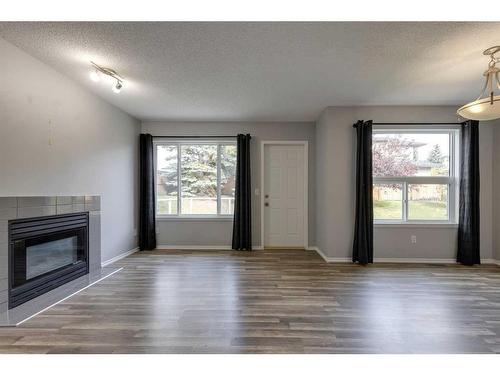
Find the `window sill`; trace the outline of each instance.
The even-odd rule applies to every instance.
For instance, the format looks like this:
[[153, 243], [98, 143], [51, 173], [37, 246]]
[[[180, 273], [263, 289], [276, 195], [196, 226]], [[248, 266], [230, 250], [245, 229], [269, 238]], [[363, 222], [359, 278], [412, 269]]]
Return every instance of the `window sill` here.
[[388, 223], [390, 222], [383, 223], [379, 222], [374, 224], [374, 228], [458, 228], [458, 224], [449, 222], [439, 223], [420, 222], [408, 223], [409, 222], [401, 223]]
[[221, 222], [229, 221], [233, 221], [233, 217], [232, 215], [224, 216], [204, 216], [200, 215], [198, 216], [158, 216], [156, 217], [156, 221], [173, 221], [178, 222], [187, 221], [191, 222], [202, 221], [223, 221]]

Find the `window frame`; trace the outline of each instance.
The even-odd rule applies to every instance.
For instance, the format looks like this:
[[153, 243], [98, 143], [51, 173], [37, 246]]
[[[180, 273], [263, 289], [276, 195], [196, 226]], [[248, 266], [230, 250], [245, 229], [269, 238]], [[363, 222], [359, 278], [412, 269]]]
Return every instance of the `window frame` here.
[[[153, 143], [154, 182], [155, 190], [155, 206], [156, 218], [160, 220], [217, 220], [227, 221], [233, 220], [234, 213], [228, 214], [221, 213], [221, 152], [222, 146], [228, 145], [237, 146], [236, 140], [232, 140], [213, 138], [154, 138]], [[181, 175], [181, 145], [195, 146], [208, 145], [213, 145], [217, 146], [216, 178], [217, 178], [217, 214], [182, 214]], [[159, 146], [175, 146], [177, 150], [177, 214], [159, 214], [158, 207], [157, 182], [157, 150]]]
[[[374, 219], [374, 225], [379, 226], [412, 226], [410, 225], [423, 226], [427, 225], [434, 226], [458, 226], [458, 220], [459, 169], [460, 127], [452, 125], [451, 126], [435, 125], [417, 125], [413, 126], [393, 125], [373, 125], [372, 136], [378, 134], [447, 134], [449, 137], [449, 176], [422, 176], [380, 177], [372, 176], [373, 181], [373, 185], [377, 184], [396, 183], [402, 185], [402, 219]], [[408, 195], [408, 186], [414, 184], [443, 184], [448, 186], [447, 203], [448, 220], [442, 220], [408, 219], [409, 204]]]

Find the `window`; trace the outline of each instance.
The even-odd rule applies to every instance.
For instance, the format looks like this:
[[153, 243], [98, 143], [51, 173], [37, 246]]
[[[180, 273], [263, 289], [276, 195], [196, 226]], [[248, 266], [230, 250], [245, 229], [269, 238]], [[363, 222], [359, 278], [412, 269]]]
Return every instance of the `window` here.
[[234, 211], [234, 199], [236, 164], [236, 142], [192, 140], [178, 140], [176, 141], [161, 141], [155, 142], [156, 181], [156, 208], [157, 216], [163, 217], [172, 216], [205, 216], [232, 215]]
[[373, 172], [373, 202], [375, 223], [456, 223], [458, 183], [457, 179], [458, 173], [458, 129], [439, 129], [426, 127], [426, 128], [407, 129], [374, 127], [372, 140]]

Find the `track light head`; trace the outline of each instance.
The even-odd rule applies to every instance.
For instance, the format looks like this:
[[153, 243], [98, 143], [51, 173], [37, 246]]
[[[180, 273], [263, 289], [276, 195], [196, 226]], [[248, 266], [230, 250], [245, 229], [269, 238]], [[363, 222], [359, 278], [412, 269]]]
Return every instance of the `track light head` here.
[[100, 78], [99, 73], [97, 69], [96, 69], [90, 72], [90, 79], [95, 82], [101, 81], [100, 80]]
[[119, 92], [120, 94], [121, 89], [123, 86], [121, 82], [122, 81], [117, 80], [116, 84], [112, 86], [112, 88], [113, 92], [118, 94]]

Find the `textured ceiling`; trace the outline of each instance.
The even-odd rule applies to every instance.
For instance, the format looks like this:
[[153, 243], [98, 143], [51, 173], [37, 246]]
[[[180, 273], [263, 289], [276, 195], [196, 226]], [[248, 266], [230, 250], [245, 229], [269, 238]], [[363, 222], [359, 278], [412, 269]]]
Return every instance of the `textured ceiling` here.
[[[500, 44], [500, 23], [372, 23], [364, 22], [332, 23], [173, 23], [10, 23], [0, 22], [0, 36], [80, 83], [93, 92], [137, 118], [145, 120], [214, 120], [313, 121], [325, 107], [347, 105], [457, 105], [474, 98], [479, 93], [488, 59], [482, 55], [482, 49]], [[116, 70], [125, 77], [124, 90], [118, 95], [112, 93], [108, 85], [89, 81], [89, 60]]]

